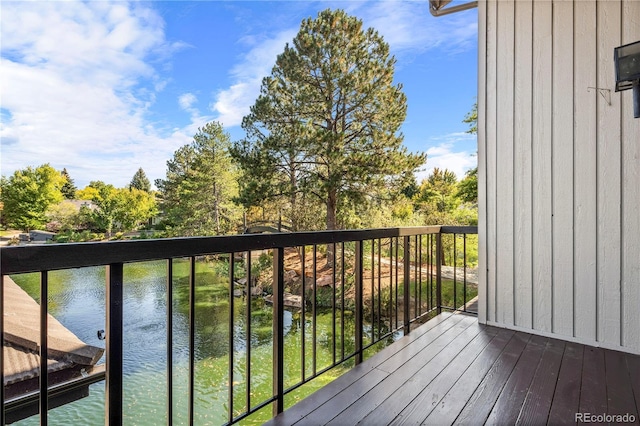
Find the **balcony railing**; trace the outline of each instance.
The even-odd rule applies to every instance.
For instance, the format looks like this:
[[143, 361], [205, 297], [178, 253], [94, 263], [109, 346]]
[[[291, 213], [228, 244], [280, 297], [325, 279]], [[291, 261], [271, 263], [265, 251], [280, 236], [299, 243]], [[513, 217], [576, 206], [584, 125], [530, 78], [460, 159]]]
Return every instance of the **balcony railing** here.
[[[37, 405], [42, 424], [46, 424], [51, 399], [79, 385], [105, 380], [105, 421], [114, 425], [123, 424], [123, 388], [125, 380], [123, 369], [123, 326], [128, 320], [123, 315], [123, 289], [128, 284], [124, 264], [162, 260], [166, 263], [166, 402], [164, 407], [167, 425], [173, 423], [176, 404], [174, 354], [176, 265], [188, 268], [188, 308], [186, 313], [188, 333], [188, 359], [186, 367], [186, 422], [196, 424], [195, 405], [200, 396], [196, 384], [196, 312], [201, 292], [196, 265], [200, 262], [223, 262], [227, 271], [225, 299], [229, 306], [226, 347], [226, 396], [218, 403], [225, 406], [223, 417], [213, 420], [220, 423], [233, 423], [260, 415], [269, 417], [281, 412], [294, 401], [285, 399], [316, 378], [334, 368], [349, 368], [444, 309], [466, 311], [478, 287], [470, 277], [476, 259], [469, 259], [477, 250], [477, 227], [428, 226], [423, 227], [288, 233], [69, 244], [54, 244], [1, 248], [1, 272], [2, 276], [36, 273], [40, 274], [40, 372], [47, 372], [47, 308], [49, 275], [54, 271], [99, 266], [106, 266], [105, 305], [106, 371], [51, 388], [46, 375], [41, 373], [39, 391], [5, 400], [4, 386], [0, 391], [3, 408], [0, 412], [0, 424], [31, 405]], [[258, 309], [252, 300], [265, 298], [271, 305], [270, 365], [256, 366], [252, 326]], [[266, 373], [270, 378], [272, 391], [262, 395], [254, 391], [258, 373], [262, 382]], [[298, 329], [293, 346], [297, 352], [285, 362], [285, 347], [294, 326]], [[5, 311], [3, 288], [0, 284], [0, 331]], [[329, 349], [329, 360], [318, 358], [318, 344]], [[4, 379], [4, 358], [0, 350], [0, 371]], [[330, 323], [319, 331], [321, 316]]]

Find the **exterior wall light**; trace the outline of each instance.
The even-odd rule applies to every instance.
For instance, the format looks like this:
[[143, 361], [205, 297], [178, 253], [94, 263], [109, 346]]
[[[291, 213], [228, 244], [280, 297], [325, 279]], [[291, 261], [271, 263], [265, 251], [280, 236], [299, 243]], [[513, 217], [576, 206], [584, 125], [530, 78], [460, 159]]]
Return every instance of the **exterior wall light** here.
[[633, 89], [634, 118], [640, 118], [640, 41], [637, 42], [621, 46], [614, 49], [614, 55], [616, 79], [615, 92], [622, 91], [629, 89]]
[[458, 12], [474, 8], [478, 6], [478, 1], [471, 1], [466, 3], [448, 7], [444, 7], [452, 1], [450, 0], [429, 0], [429, 9], [431, 14], [436, 17]]

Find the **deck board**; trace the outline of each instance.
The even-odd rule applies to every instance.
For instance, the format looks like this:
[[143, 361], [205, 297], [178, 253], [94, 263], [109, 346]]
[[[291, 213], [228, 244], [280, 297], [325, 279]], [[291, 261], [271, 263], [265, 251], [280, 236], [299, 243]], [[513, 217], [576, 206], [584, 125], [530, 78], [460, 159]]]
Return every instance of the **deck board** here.
[[[469, 359], [475, 359], [485, 349], [497, 332], [492, 333], [483, 333], [479, 334], [461, 351], [454, 358], [439, 374], [414, 396], [414, 399], [408, 398], [403, 401], [397, 401], [395, 406], [400, 407], [404, 406], [393, 423], [400, 424], [416, 424], [421, 422], [438, 404], [464, 373], [469, 364]], [[377, 417], [372, 417], [372, 421]]]
[[449, 318], [445, 316], [438, 316], [410, 334], [401, 338], [391, 346], [386, 347], [363, 363], [354, 367], [347, 374], [343, 375], [296, 404], [295, 406], [282, 413], [270, 421], [274, 425], [291, 425], [306, 417], [333, 398], [341, 398], [348, 402], [351, 399], [343, 398], [342, 392], [352, 392], [347, 389], [355, 386], [360, 387], [359, 380], [374, 369], [379, 370], [374, 375], [379, 373], [390, 374], [379, 369], [378, 365], [400, 352], [405, 352], [406, 347], [426, 338], [425, 345], [444, 331], [453, 326], [456, 322], [450, 321], [443, 324]]
[[632, 385], [636, 404], [636, 408], [639, 414], [638, 418], [640, 418], [640, 357], [627, 354], [625, 357], [626, 363], [629, 373], [630, 381]]
[[523, 333], [516, 333], [505, 348], [485, 377], [473, 394], [456, 420], [456, 422], [466, 424], [484, 424], [492, 409], [514, 367], [531, 336]]
[[498, 423], [507, 424], [515, 424], [519, 416], [523, 404], [545, 347], [545, 338], [538, 336], [532, 336], [525, 348], [525, 351], [518, 361], [490, 414], [487, 423], [492, 424]]
[[576, 412], [599, 414], [633, 414], [638, 425], [638, 408], [640, 397], [640, 356], [622, 353], [525, 333], [478, 324], [477, 319], [471, 315], [444, 313], [365, 361], [333, 382], [271, 420], [267, 425], [314, 425], [461, 424], [575, 424]]
[[[340, 426], [346, 423], [355, 424], [368, 415], [372, 408], [382, 403], [386, 398], [390, 392], [410, 382], [416, 375], [424, 365], [433, 359], [461, 334], [475, 322], [468, 320], [472, 317], [465, 317], [465, 318], [440, 336], [420, 352], [420, 356], [411, 358], [410, 360], [402, 364], [397, 363], [396, 357], [392, 357], [381, 365], [381, 369], [385, 371], [394, 372], [388, 378], [377, 384], [372, 393], [366, 397], [370, 405], [354, 403], [337, 415], [327, 424]], [[329, 404], [323, 411], [335, 410], [333, 406]]]
[[502, 328], [485, 349], [470, 365], [464, 372], [462, 376], [439, 402], [424, 420], [422, 424], [452, 424], [462, 410], [473, 393], [479, 385], [495, 361], [504, 349], [513, 336], [514, 332]]
[[607, 386], [607, 413], [623, 415], [629, 413], [638, 419], [638, 414], [629, 375], [627, 369], [620, 368], [620, 366], [626, 367], [625, 354], [613, 351], [605, 351], [606, 384]]
[[545, 350], [535, 372], [533, 380], [529, 388], [518, 419], [516, 424], [521, 425], [538, 425], [547, 423], [549, 414], [553, 400], [566, 342], [554, 339], [547, 339]]
[[[407, 406], [413, 403], [419, 405], [421, 410], [425, 408], [423, 399], [434, 391], [430, 390], [436, 382], [435, 392], [445, 390], [446, 381], [454, 378], [441, 377], [442, 375], [455, 374], [457, 371], [447, 371], [450, 367], [467, 363], [467, 356], [476, 356], [484, 347], [490, 338], [487, 334], [480, 334], [480, 326], [476, 322], [462, 333], [435, 357], [425, 365], [404, 384], [393, 392], [389, 392], [389, 397], [362, 419], [361, 423], [366, 425], [375, 423], [388, 424], [402, 412], [408, 412]], [[451, 384], [456, 382], [452, 379]]]
[[604, 350], [600, 348], [590, 347], [585, 347], [582, 374], [581, 395], [579, 412], [584, 413], [605, 413], [607, 409], [606, 387], [601, 384], [606, 383], [605, 376]]
[[581, 377], [583, 361], [583, 356], [584, 346], [574, 343], [567, 343], [556, 387], [556, 392], [549, 416], [549, 423], [558, 425], [563, 424], [575, 424], [574, 417], [579, 410]]

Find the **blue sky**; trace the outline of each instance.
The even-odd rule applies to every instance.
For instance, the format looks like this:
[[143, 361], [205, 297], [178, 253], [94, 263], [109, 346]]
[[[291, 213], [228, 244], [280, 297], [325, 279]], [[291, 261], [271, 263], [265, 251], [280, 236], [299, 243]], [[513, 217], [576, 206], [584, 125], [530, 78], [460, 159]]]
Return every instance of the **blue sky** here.
[[328, 8], [342, 8], [382, 34], [397, 59], [395, 79], [408, 97], [408, 115], [402, 130], [408, 150], [428, 152], [428, 159], [418, 180], [435, 167], [448, 167], [460, 175], [475, 165], [476, 137], [464, 133], [469, 127], [461, 121], [472, 106], [477, 92], [477, 9], [437, 18], [430, 16], [427, 1], [358, 1], [165, 1], [151, 2], [1, 1], [0, 6], [0, 38], [1, 42], [0, 101], [1, 173], [7, 177], [16, 169], [48, 163], [58, 169], [66, 167], [79, 189], [96, 179], [121, 187], [127, 185], [140, 166], [151, 180], [165, 177], [166, 162], [177, 148], [190, 142], [197, 128], [214, 119], [221, 122], [234, 140], [244, 137], [240, 122], [258, 96], [261, 79], [269, 74], [277, 56], [297, 33], [301, 20]]

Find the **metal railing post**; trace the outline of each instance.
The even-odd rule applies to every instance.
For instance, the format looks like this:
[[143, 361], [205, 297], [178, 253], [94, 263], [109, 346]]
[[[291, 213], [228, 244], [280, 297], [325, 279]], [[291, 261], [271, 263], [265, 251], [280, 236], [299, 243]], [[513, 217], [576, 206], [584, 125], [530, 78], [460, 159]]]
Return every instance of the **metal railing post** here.
[[[228, 376], [228, 381], [229, 385], [228, 390], [228, 419], [229, 423], [233, 423], [234, 405], [234, 357], [235, 343], [234, 330], [235, 298], [234, 294], [235, 286], [234, 280], [235, 258], [234, 260], [235, 253], [229, 253], [229, 291], [228, 295], [229, 299], [228, 322], [229, 329], [228, 344], [229, 355]], [[249, 292], [248, 296], [250, 301], [251, 296]]]
[[403, 249], [403, 288], [403, 298], [404, 320], [403, 329], [404, 335], [410, 334], [410, 263], [410, 240], [408, 236], [404, 236], [403, 241], [404, 246]]
[[457, 250], [456, 246], [457, 242], [457, 234], [452, 234], [453, 242], [453, 306], [454, 310], [458, 310], [457, 293]]
[[107, 305], [106, 310], [106, 379], [105, 424], [111, 426], [122, 425], [123, 375], [123, 263], [115, 263], [106, 266], [107, 287], [106, 300]]
[[467, 310], [467, 254], [467, 250], [466, 246], [467, 238], [466, 232], [463, 236], [463, 311], [466, 312]]
[[39, 400], [40, 426], [46, 426], [48, 422], [48, 333], [48, 275], [47, 271], [42, 271], [40, 275], [40, 351], [39, 355], [40, 359], [40, 371], [39, 376], [40, 384]]
[[355, 241], [355, 284], [355, 349], [356, 353], [355, 360], [356, 365], [361, 363], [363, 360], [362, 348], [363, 348], [363, 272], [363, 244], [362, 240]]
[[439, 315], [442, 311], [442, 261], [443, 255], [442, 238], [442, 234], [443, 233], [439, 232], [436, 237], [436, 296], [437, 312]]
[[173, 292], [173, 259], [167, 259], [167, 280], [166, 284], [167, 288], [166, 300], [167, 308], [166, 316], [167, 326], [166, 333], [167, 345], [166, 349], [167, 363], [167, 398], [166, 402], [167, 406], [167, 425], [170, 426], [173, 424]]
[[196, 270], [196, 258], [192, 255], [189, 260], [189, 266], [190, 270], [189, 275], [189, 365], [188, 369], [189, 373], [188, 384], [188, 418], [189, 425], [194, 425], [195, 384], [195, 329], [196, 327], [195, 314]]
[[276, 399], [273, 408], [273, 415], [276, 416], [284, 411], [284, 248], [278, 247], [273, 250], [273, 392]]
[[253, 279], [251, 270], [252, 268], [251, 260], [253, 252], [249, 251], [245, 253], [247, 257], [246, 266], [246, 294], [247, 296], [245, 317], [246, 335], [246, 352], [245, 357], [246, 363], [245, 367], [246, 375], [246, 404], [248, 412], [251, 408], [251, 361], [251, 337], [252, 333], [251, 328], [251, 312], [253, 296], [252, 291], [252, 285]]

